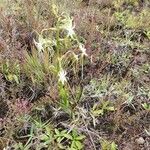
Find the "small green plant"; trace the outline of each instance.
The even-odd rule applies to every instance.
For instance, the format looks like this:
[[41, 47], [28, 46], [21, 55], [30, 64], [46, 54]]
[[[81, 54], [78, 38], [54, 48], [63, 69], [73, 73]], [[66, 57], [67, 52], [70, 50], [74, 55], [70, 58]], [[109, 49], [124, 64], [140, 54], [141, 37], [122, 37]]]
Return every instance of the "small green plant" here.
[[83, 149], [83, 145], [81, 141], [82, 141], [86, 138], [85, 137], [84, 135], [80, 135], [76, 132], [78, 131], [73, 130], [71, 136], [72, 136], [70, 140], [71, 140], [71, 144], [70, 148], [67, 149], [70, 150], [82, 150]]
[[[84, 135], [80, 135], [74, 130], [69, 133], [70, 132], [66, 132], [68, 131], [66, 130], [59, 131], [58, 129], [55, 129], [55, 135], [54, 135], [58, 144], [61, 149], [63, 149], [67, 148], [67, 150], [80, 150], [84, 147], [83, 146], [81, 142], [85, 137]], [[66, 138], [68, 141], [68, 145], [65, 146], [67, 147], [63, 146], [62, 141]]]
[[150, 30], [144, 32], [150, 41]]
[[150, 21], [148, 19], [150, 15], [149, 13], [149, 9], [146, 8], [144, 9], [137, 15], [135, 15], [131, 14], [129, 10], [127, 10], [120, 12], [115, 12], [114, 16], [115, 16], [118, 21], [123, 25], [124, 25], [125, 28], [137, 29], [141, 29], [143, 28], [146, 30], [144, 31], [149, 30]]
[[121, 23], [124, 25], [125, 24], [127, 19], [126, 16], [126, 12], [125, 11], [123, 12], [115, 12], [114, 15], [119, 22], [120, 20], [120, 24]]
[[67, 132], [67, 130], [64, 130], [60, 131], [57, 129], [55, 129], [55, 135], [54, 136], [57, 142], [59, 148], [64, 149], [65, 147], [62, 143], [62, 142], [65, 138], [69, 139], [70, 137], [70, 136]]
[[17, 61], [13, 63], [8, 60], [5, 60], [7, 61], [3, 63], [2, 66], [2, 72], [7, 80], [11, 82], [13, 81], [17, 83], [18, 84], [19, 84], [20, 76], [20, 66], [18, 62]]
[[[43, 83], [46, 78], [46, 73], [44, 69], [45, 68], [44, 65], [46, 66], [47, 64], [44, 63], [44, 64], [41, 63], [39, 57], [38, 58], [37, 54], [33, 53], [33, 55], [32, 56], [28, 54], [26, 54], [26, 62], [24, 64], [24, 71], [29, 78], [31, 78], [32, 82], [35, 84], [39, 84]], [[45, 63], [46, 61], [46, 56], [45, 58]]]
[[59, 90], [60, 104], [61, 108], [69, 113], [72, 113], [68, 110], [70, 110], [69, 107], [70, 109], [69, 95], [69, 93], [66, 87], [65, 89], [61, 83], [59, 86]]
[[20, 142], [16, 144], [15, 144], [13, 148], [16, 150], [29, 150], [31, 148], [31, 144], [27, 144], [23, 145], [24, 144]]
[[104, 77], [98, 80], [97, 79], [93, 79], [91, 80], [89, 85], [85, 86], [83, 91], [84, 93], [84, 94], [88, 95], [93, 98], [101, 98], [109, 93], [109, 90], [110, 82], [112, 82], [109, 76], [104, 76]]
[[104, 101], [100, 104], [94, 104], [94, 105], [91, 110], [90, 113], [93, 120], [93, 124], [95, 127], [96, 123], [96, 117], [102, 116], [107, 112], [111, 111], [115, 111], [115, 110], [114, 106], [110, 105], [110, 101]]
[[110, 101], [103, 101], [102, 104], [97, 105], [99, 104], [94, 104], [94, 105], [91, 111], [91, 114], [95, 116], [104, 115], [105, 112], [108, 111], [114, 111], [115, 110], [114, 106], [112, 106], [110, 105]]
[[124, 104], [131, 105], [134, 107], [133, 103], [132, 105], [134, 99], [134, 95], [131, 93], [124, 93], [123, 96], [124, 100], [125, 98], [126, 100], [124, 103]]
[[15, 143], [13, 146], [14, 149], [15, 147], [15, 150], [23, 150], [34, 149], [39, 150], [43, 148], [45, 148], [50, 149], [53, 144], [54, 144], [54, 140], [53, 133], [51, 126], [46, 122], [47, 123], [44, 123], [38, 120], [39, 121], [35, 120], [32, 120], [31, 118], [30, 122], [31, 121], [30, 133], [27, 134], [27, 135], [16, 137], [19, 139], [25, 139], [26, 141], [26, 143], [24, 144], [20, 142], [19, 143]]
[[23, 138], [28, 138], [28, 139], [25, 144], [24, 144], [20, 142], [19, 143], [15, 143], [13, 146], [14, 149], [15, 147], [15, 150], [27, 150], [31, 148], [32, 148], [33, 141], [34, 135], [34, 129], [32, 125], [30, 131], [31, 132], [27, 135], [22, 137]]
[[114, 141], [103, 140], [99, 143], [101, 143], [101, 146], [102, 150], [117, 150], [117, 146]]
[[142, 106], [145, 110], [150, 111], [150, 104], [146, 103], [143, 103]]
[[135, 78], [139, 79], [145, 74], [149, 74], [150, 70], [150, 66], [149, 63], [145, 63], [143, 64], [137, 68], [132, 68], [130, 69], [132, 74]]

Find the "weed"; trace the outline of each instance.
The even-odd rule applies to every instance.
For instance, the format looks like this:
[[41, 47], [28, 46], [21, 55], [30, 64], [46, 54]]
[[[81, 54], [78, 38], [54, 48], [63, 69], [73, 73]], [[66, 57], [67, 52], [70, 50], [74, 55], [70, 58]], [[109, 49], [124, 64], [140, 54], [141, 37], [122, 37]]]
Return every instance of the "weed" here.
[[13, 63], [15, 64], [10, 64], [12, 63], [8, 60], [5, 60], [7, 61], [3, 63], [1, 67], [2, 68], [2, 72], [7, 80], [11, 82], [15, 81], [18, 85], [19, 84], [20, 76], [20, 67], [18, 62]]
[[117, 150], [117, 146], [114, 141], [112, 142], [106, 140], [102, 140], [101, 144], [102, 150]]
[[[85, 137], [84, 135], [78, 135], [78, 133], [74, 130], [70, 133], [67, 132], [67, 130], [64, 130], [60, 131], [56, 129], [55, 130], [55, 135], [54, 135], [58, 144], [60, 149], [64, 149], [67, 148], [69, 150], [80, 150], [84, 147], [83, 146], [81, 142]], [[69, 143], [71, 144], [66, 145], [66, 147], [61, 144], [62, 142], [65, 138], [71, 141]]]
[[98, 106], [97, 104], [94, 105], [91, 111], [92, 115], [95, 116], [104, 115], [105, 111], [113, 111], [116, 109], [112, 106], [108, 106], [111, 105], [109, 103], [111, 102], [107, 101], [104, 101], [106, 102], [102, 102], [102, 106]]
[[142, 105], [145, 110], [150, 111], [150, 104], [144, 103]]

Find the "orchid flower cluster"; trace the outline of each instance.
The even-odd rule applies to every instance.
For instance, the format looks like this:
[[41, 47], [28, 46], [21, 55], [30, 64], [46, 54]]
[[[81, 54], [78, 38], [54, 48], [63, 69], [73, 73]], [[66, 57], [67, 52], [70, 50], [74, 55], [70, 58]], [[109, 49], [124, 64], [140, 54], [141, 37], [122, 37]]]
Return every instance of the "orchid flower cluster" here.
[[74, 39], [75, 33], [74, 28], [75, 30], [75, 24], [73, 24], [73, 18], [71, 18], [68, 16], [67, 15], [64, 19], [60, 20], [60, 23], [59, 28], [67, 31], [67, 37], [71, 37], [69, 38]]
[[[75, 23], [73, 23], [73, 18], [69, 17], [71, 16], [65, 15], [64, 14], [61, 16], [59, 18], [57, 14], [58, 20], [56, 27], [47, 29], [48, 30], [57, 31], [59, 32], [60, 30], [68, 32], [64, 40], [67, 39], [71, 41], [76, 41], [77, 45], [78, 48], [81, 53], [79, 54], [74, 54], [76, 53], [71, 50], [64, 53], [60, 53], [63, 54], [57, 57], [61, 59], [65, 56], [67, 56], [68, 53], [71, 53], [75, 60], [78, 61], [80, 57], [83, 60], [84, 57], [88, 57], [85, 46], [80, 42], [79, 41], [76, 35], [75, 30]], [[44, 52], [45, 48], [46, 43], [47, 44], [51, 45], [51, 47], [55, 45], [56, 46], [58, 45], [56, 44], [58, 39], [54, 40], [46, 39], [42, 37], [42, 34], [39, 34], [39, 37], [38, 42], [34, 39], [33, 41], [39, 53]], [[67, 76], [66, 78], [67, 72], [63, 68], [61, 64], [57, 73], [58, 78], [58, 82], [61, 82], [63, 86], [66, 82], [67, 84]], [[60, 35], [59, 38], [59, 42], [62, 41], [63, 41], [63, 39], [60, 38]]]

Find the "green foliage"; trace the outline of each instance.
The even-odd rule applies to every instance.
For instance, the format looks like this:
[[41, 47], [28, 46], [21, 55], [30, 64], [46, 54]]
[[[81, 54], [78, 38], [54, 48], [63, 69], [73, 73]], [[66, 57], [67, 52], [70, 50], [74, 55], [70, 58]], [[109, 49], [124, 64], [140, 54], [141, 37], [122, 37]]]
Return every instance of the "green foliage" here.
[[146, 103], [143, 103], [142, 105], [145, 110], [150, 111], [150, 104]]
[[145, 8], [147, 9], [144, 9], [137, 15], [129, 13], [131, 12], [127, 10], [120, 12], [115, 12], [115, 14], [114, 14], [117, 20], [123, 24], [126, 28], [137, 29], [143, 29], [143, 27], [145, 31], [149, 30], [150, 23], [149, 19], [148, 19], [150, 15], [149, 12], [149, 8]]
[[145, 32], [145, 33], [149, 40], [150, 40], [150, 30], [146, 31]]
[[117, 150], [117, 146], [114, 141], [110, 142], [112, 141], [103, 140], [99, 143], [101, 143], [102, 150]]
[[110, 84], [111, 80], [114, 80], [109, 78], [111, 77], [107, 76], [102, 76], [104, 77], [98, 80], [96, 79], [92, 79], [90, 82], [90, 84], [84, 87], [83, 94], [89, 95], [91, 97], [96, 97], [100, 98], [108, 94], [109, 90], [108, 92], [108, 88]]
[[97, 116], [104, 115], [105, 112], [108, 111], [106, 112], [113, 111], [115, 110], [114, 106], [112, 106], [110, 105], [110, 101], [103, 101], [102, 104], [99, 105], [97, 104], [94, 105], [91, 111], [91, 114], [96, 117]]
[[31, 144], [23, 145], [23, 143], [19, 143], [21, 142], [17, 143], [18, 144], [14, 145], [14, 149], [17, 150], [29, 150], [31, 148]]
[[27, 54], [26, 57], [26, 61], [24, 65], [24, 70], [27, 76], [29, 76], [34, 84], [37, 83], [39, 84], [43, 82], [46, 76], [45, 71], [44, 73], [44, 68], [42, 64], [39, 60], [38, 56], [33, 54], [32, 56], [31, 56]]
[[9, 60], [5, 60], [7, 61], [3, 63], [1, 67], [2, 68], [2, 72], [7, 80], [11, 82], [14, 81], [18, 84], [19, 84], [20, 76], [20, 66], [17, 60], [15, 63], [11, 63]]
[[[67, 147], [67, 150], [79, 150], [83, 149], [83, 144], [81, 142], [85, 137], [84, 135], [80, 135], [74, 130], [70, 133], [65, 130], [60, 131], [57, 129], [55, 129], [55, 135], [54, 135], [58, 144], [60, 149], [66, 149]], [[69, 144], [65, 146], [64, 146], [60, 143], [66, 138], [68, 141], [69, 139]]]
[[143, 64], [137, 68], [131, 68], [131, 71], [134, 77], [138, 79], [144, 75], [145, 73], [145, 75], [150, 73], [150, 64], [149, 63], [145, 63]]
[[64, 147], [61, 143], [62, 142], [64, 138], [71, 139], [71, 137], [67, 132], [67, 130], [64, 130], [60, 131], [57, 129], [55, 129], [55, 135], [54, 136], [57, 142], [60, 149], [65, 149], [65, 145]]
[[59, 87], [59, 92], [60, 102], [60, 106], [66, 111], [68, 111], [70, 106], [69, 97], [69, 93], [67, 89], [61, 85]]
[[[125, 4], [128, 5], [130, 7], [135, 6], [133, 7], [137, 7], [139, 5], [140, 1], [138, 0], [113, 0], [114, 7], [118, 9], [122, 7], [124, 3]], [[145, 1], [146, 4], [148, 1]]]
[[85, 136], [81, 134], [78, 134], [77, 131], [73, 130], [71, 135], [72, 135], [71, 141], [72, 139], [71, 144], [71, 145], [69, 149], [67, 150], [79, 150], [83, 149], [84, 146], [83, 145], [81, 142], [82, 141], [85, 139]]
[[19, 143], [14, 144], [13, 148], [15, 148], [17, 150], [23, 150], [35, 148], [37, 150], [39, 150], [43, 148], [47, 148], [47, 149], [51, 148], [52, 145], [54, 141], [53, 133], [50, 125], [46, 123], [42, 123], [42, 122], [38, 120], [39, 121], [33, 120], [34, 121], [29, 120], [31, 121], [30, 133], [28, 135], [24, 136], [20, 136], [19, 138], [26, 138], [28, 139], [26, 143], [24, 144], [19, 142]]

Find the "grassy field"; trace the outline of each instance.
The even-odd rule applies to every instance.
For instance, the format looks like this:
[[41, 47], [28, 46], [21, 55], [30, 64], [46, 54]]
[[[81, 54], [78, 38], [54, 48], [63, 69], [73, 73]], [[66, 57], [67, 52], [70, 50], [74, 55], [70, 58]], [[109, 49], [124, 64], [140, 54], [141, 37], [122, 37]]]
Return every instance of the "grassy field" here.
[[150, 150], [150, 0], [44, 0], [0, 0], [0, 104], [0, 150]]

